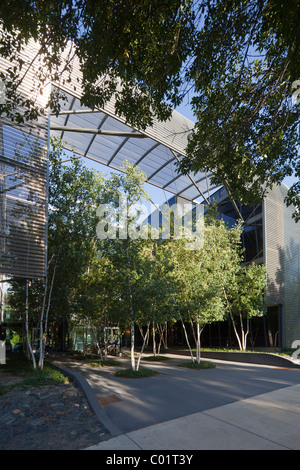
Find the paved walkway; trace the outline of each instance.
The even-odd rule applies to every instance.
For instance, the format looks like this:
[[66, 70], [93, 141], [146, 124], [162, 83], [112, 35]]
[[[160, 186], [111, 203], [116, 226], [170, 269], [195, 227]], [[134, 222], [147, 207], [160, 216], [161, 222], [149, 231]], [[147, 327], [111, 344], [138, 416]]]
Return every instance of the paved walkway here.
[[251, 364], [231, 363], [216, 360], [217, 368], [198, 371], [178, 367], [178, 362], [188, 358], [175, 356], [170, 361], [143, 365], [158, 370], [159, 375], [143, 379], [118, 379], [112, 375], [112, 370], [105, 368], [93, 369], [79, 362], [59, 364], [68, 368], [81, 383], [93, 409], [103, 423], [111, 432], [114, 437], [106, 441], [88, 448], [88, 450], [220, 450], [277, 450], [300, 449], [300, 369], [292, 369]]

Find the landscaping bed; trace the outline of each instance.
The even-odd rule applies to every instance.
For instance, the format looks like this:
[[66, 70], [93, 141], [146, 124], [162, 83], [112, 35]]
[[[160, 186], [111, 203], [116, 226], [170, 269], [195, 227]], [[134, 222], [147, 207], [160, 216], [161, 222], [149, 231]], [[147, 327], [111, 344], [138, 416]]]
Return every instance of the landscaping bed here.
[[0, 396], [16, 388], [19, 390], [24, 390], [30, 387], [41, 387], [47, 385], [58, 385], [63, 384], [69, 381], [69, 378], [56, 368], [46, 363], [43, 370], [34, 370], [31, 361], [26, 358], [23, 354], [17, 353], [12, 353], [7, 355], [7, 360], [5, 365], [0, 365]]

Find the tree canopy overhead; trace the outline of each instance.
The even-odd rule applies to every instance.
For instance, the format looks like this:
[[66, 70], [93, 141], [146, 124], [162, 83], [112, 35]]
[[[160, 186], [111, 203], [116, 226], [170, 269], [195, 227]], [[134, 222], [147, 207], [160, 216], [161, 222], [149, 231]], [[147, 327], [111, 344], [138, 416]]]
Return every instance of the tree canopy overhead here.
[[[220, 184], [225, 180], [236, 198], [245, 203], [252, 203], [263, 196], [266, 190], [274, 184], [282, 182], [286, 176], [300, 176], [300, 166], [298, 150], [299, 140], [298, 128], [299, 122], [299, 104], [296, 99], [296, 87], [300, 85], [300, 62], [299, 57], [300, 35], [300, 0], [289, 0], [284, 2], [277, 0], [204, 0], [201, 4], [202, 19], [197, 35], [193, 58], [193, 63], [188, 72], [195, 89], [192, 105], [197, 120], [195, 129], [189, 143], [188, 154], [182, 165], [184, 171], [209, 169], [214, 173], [216, 182]], [[288, 202], [300, 206], [299, 195], [300, 183], [298, 182], [289, 192]]]
[[[117, 113], [126, 117], [129, 123], [138, 124], [140, 128], [152, 123], [154, 114], [164, 120], [170, 115], [171, 109], [168, 105], [180, 102], [181, 67], [191, 50], [193, 31], [193, 13], [191, 8], [192, 0], [125, 0], [61, 0], [55, 1], [33, 0], [9, 0], [0, 4], [0, 55], [14, 61], [13, 67], [5, 77], [11, 100], [28, 66], [20, 56], [21, 49], [33, 38], [40, 46], [34, 61], [42, 60], [42, 67], [36, 71], [42, 83], [47, 77], [59, 82], [62, 60], [62, 53], [72, 41], [72, 51], [79, 59], [82, 73], [83, 103], [90, 107], [103, 106], [114, 94]], [[51, 107], [56, 109], [57, 96], [52, 95]], [[34, 116], [34, 111], [32, 107], [30, 117]]]

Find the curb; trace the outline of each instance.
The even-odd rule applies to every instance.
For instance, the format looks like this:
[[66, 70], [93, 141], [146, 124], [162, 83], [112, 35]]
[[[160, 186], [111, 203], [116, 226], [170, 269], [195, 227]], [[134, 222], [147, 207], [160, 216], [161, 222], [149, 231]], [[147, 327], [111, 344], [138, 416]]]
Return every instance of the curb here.
[[107, 415], [98, 401], [91, 387], [86, 379], [79, 373], [71, 370], [62, 366], [54, 361], [50, 363], [65, 372], [69, 377], [73, 378], [76, 383], [81, 389], [85, 396], [91, 408], [99, 420], [109, 431], [113, 437], [115, 437], [124, 434], [111, 420]]
[[[286, 357], [270, 353], [264, 353], [256, 352], [252, 353], [242, 352], [209, 351], [201, 351], [201, 358], [206, 359], [213, 359], [217, 360], [237, 362], [241, 363], [250, 364], [266, 365], [275, 367], [296, 368], [300, 368], [300, 364], [292, 361], [292, 360]], [[190, 352], [177, 350], [172, 354], [179, 354], [185, 356], [190, 356]], [[171, 355], [172, 353], [168, 353]]]
[[249, 364], [270, 365], [268, 366], [291, 368], [299, 368], [300, 365], [294, 362], [289, 358], [270, 353], [262, 353], [232, 352], [207, 352], [209, 351], [201, 353], [203, 358], [207, 358], [223, 360], [227, 361], [240, 362]]

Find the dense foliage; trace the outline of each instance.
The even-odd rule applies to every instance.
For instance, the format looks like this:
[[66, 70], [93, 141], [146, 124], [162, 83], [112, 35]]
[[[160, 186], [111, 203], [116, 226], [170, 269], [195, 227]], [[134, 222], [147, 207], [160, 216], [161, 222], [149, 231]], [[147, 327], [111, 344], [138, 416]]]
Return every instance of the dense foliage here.
[[[34, 68], [37, 86], [42, 89], [49, 80], [58, 84], [62, 81], [62, 72], [64, 72], [64, 80], [71, 81], [74, 55], [78, 58], [82, 77], [79, 85], [83, 90], [83, 103], [93, 108], [97, 106], [102, 107], [113, 95], [116, 102], [116, 111], [131, 123], [143, 127], [152, 122], [154, 114], [164, 119], [169, 116], [171, 110], [167, 104], [180, 102], [181, 66], [190, 53], [193, 35], [193, 16], [190, 0], [170, 0], [166, 2], [158, 0], [96, 0], [61, 0], [57, 1], [27, 0], [20, 2], [16, 0], [10, 0], [0, 4], [0, 55], [13, 63], [2, 76], [6, 83], [7, 103], [2, 108], [5, 112], [19, 120], [26, 118], [35, 118], [44, 109], [32, 100], [23, 100], [19, 93], [19, 87], [30, 68]], [[24, 57], [22, 50], [29, 40], [34, 40], [37, 44], [37, 51], [33, 59]], [[58, 110], [58, 94], [54, 90], [50, 99], [50, 107], [54, 110]], [[17, 112], [15, 105], [26, 107], [22, 112]], [[67, 57], [62, 54], [68, 49]]]
[[[219, 184], [227, 183], [236, 199], [249, 204], [261, 199], [271, 186], [282, 182], [286, 176], [294, 175], [296, 179], [300, 176], [299, 153], [299, 101], [297, 97], [300, 75], [299, 46], [300, 2], [296, 0], [283, 1], [273, 0], [206, 0], [201, 2], [202, 18], [196, 40], [197, 44], [193, 56], [194, 60], [189, 72], [195, 93], [191, 103], [196, 117], [196, 126], [189, 143], [188, 154], [181, 167], [186, 171], [206, 169], [213, 172], [215, 182]], [[288, 204], [293, 203], [299, 208], [299, 181], [289, 191], [287, 200]], [[296, 212], [294, 216], [298, 219], [300, 213]]]

